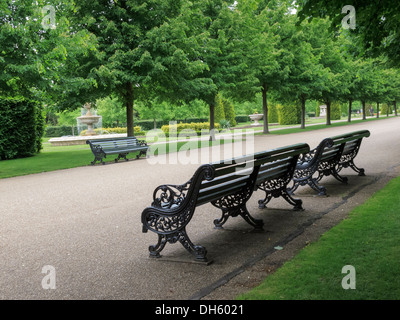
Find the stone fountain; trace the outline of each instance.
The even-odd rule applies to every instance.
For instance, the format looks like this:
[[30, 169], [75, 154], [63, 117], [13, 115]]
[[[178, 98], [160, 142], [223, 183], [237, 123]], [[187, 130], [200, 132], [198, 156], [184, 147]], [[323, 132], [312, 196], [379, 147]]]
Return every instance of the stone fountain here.
[[262, 119], [263, 118], [263, 114], [253, 113], [255, 114], [249, 115], [249, 116], [252, 121], [254, 121], [254, 123], [250, 124], [253, 126], [257, 126], [261, 124], [258, 121]]
[[84, 107], [87, 111], [87, 113], [83, 116], [78, 117], [77, 119], [79, 119], [81, 123], [85, 124], [89, 127], [84, 135], [87, 136], [97, 135], [97, 134], [93, 128], [93, 125], [97, 123], [101, 117], [102, 116], [93, 115], [90, 110], [91, 109], [91, 105], [90, 103], [86, 103], [84, 106]]

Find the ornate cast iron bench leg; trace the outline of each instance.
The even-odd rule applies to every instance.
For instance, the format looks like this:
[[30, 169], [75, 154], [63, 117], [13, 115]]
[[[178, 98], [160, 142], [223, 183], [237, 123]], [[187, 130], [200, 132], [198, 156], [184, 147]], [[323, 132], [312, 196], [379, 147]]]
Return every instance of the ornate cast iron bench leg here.
[[308, 185], [314, 190], [318, 192], [318, 196], [325, 196], [327, 195], [326, 188], [323, 186], [318, 185], [317, 179], [316, 178], [312, 178], [307, 181]]
[[264, 185], [266, 184], [261, 184], [258, 188], [266, 193], [266, 197], [265, 198], [258, 201], [259, 207], [260, 209], [264, 209], [269, 202], [273, 197], [277, 199], [280, 195], [281, 196], [290, 204], [294, 206], [293, 210], [297, 211], [300, 210], [304, 210], [302, 206], [302, 200], [293, 198], [290, 193], [291, 192], [283, 188], [275, 190], [270, 190]]
[[157, 244], [149, 247], [150, 257], [153, 258], [161, 258], [160, 252], [163, 250], [167, 242], [171, 243], [175, 243], [179, 241], [187, 251], [194, 255], [196, 261], [202, 262], [206, 262], [208, 261], [206, 257], [207, 251], [204, 247], [193, 244], [189, 238], [186, 232], [185, 228], [175, 233], [166, 235], [162, 234], [158, 234], [158, 240]]
[[365, 176], [365, 169], [361, 168], [359, 168], [355, 165], [353, 161], [352, 160], [349, 164], [349, 165], [354, 171], [358, 173], [358, 176]]
[[339, 173], [341, 171], [342, 167], [343, 166], [338, 165], [331, 169], [331, 174], [339, 181], [345, 184], [349, 183], [348, 182], [348, 178], [346, 177], [341, 176]]
[[230, 216], [231, 217], [235, 217], [239, 215], [248, 223], [252, 226], [257, 230], [262, 230], [264, 224], [263, 220], [259, 219], [255, 219], [255, 218], [251, 216], [246, 207], [246, 205], [242, 205], [241, 207], [229, 209], [227, 208], [220, 209], [222, 210], [222, 215], [220, 219], [216, 219], [214, 220], [214, 224], [216, 229], [223, 229], [223, 226]]
[[105, 162], [103, 162], [103, 158], [107, 157], [101, 153], [97, 153], [99, 154], [95, 154], [95, 158], [91, 163], [92, 166], [96, 164], [97, 161], [100, 161], [104, 166]]
[[117, 158], [115, 160], [116, 164], [122, 157], [125, 161], [127, 161], [129, 160], [125, 157], [129, 154], [127, 153], [123, 153], [119, 154]]
[[302, 211], [305, 209], [302, 207], [302, 203], [303, 203], [301, 199], [296, 199], [291, 196], [287, 191], [288, 190], [283, 190], [281, 195], [288, 203], [294, 206], [293, 209], [293, 210], [298, 211]]
[[353, 160], [350, 160], [350, 161], [343, 163], [341, 163], [341, 168], [345, 168], [349, 167], [353, 169], [357, 174], [358, 172], [358, 176], [365, 176], [365, 169], [361, 168], [359, 168], [355, 165]]

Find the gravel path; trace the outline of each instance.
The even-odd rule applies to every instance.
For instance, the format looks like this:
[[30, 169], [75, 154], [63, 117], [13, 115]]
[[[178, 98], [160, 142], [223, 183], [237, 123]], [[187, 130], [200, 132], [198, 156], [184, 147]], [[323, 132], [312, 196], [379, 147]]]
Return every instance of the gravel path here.
[[[200, 163], [230, 156], [230, 148], [234, 146], [233, 156], [250, 152], [242, 143], [228, 144], [204, 150], [191, 158], [184, 154], [179, 157], [181, 164], [161, 164], [165, 160], [175, 159], [154, 158], [70, 169], [0, 180], [0, 299], [230, 299], [258, 284], [267, 275], [296, 254], [299, 250], [346, 217], [350, 210], [361, 203], [400, 172], [400, 117], [383, 120], [290, 135], [256, 136], [254, 152], [306, 141], [312, 149], [325, 137], [363, 129], [371, 130], [371, 137], [364, 140], [355, 163], [366, 170], [366, 177], [359, 177], [349, 168], [342, 173], [349, 178], [349, 185], [343, 185], [331, 177], [324, 178], [321, 183], [327, 188], [330, 197], [316, 197], [309, 187], [300, 188], [295, 195], [303, 200], [305, 211], [295, 213], [283, 199], [273, 199], [266, 210], [257, 209], [257, 200], [263, 197], [261, 192], [254, 193], [248, 207], [255, 218], [263, 218], [266, 231], [255, 234], [242, 218], [230, 218], [224, 230], [214, 230], [212, 221], [221, 215], [211, 204], [199, 207], [187, 229], [193, 243], [205, 246], [213, 263], [208, 266], [190, 263], [191, 258], [180, 244], [168, 245], [162, 254], [184, 262], [173, 262], [148, 258], [148, 246], [157, 242], [155, 233], [141, 233], [141, 211], [151, 203], [153, 190], [160, 184], [181, 184], [189, 180]], [[206, 158], [207, 150], [214, 158]], [[284, 250], [274, 250], [278, 244]], [[183, 160], [191, 163], [182, 165]]]

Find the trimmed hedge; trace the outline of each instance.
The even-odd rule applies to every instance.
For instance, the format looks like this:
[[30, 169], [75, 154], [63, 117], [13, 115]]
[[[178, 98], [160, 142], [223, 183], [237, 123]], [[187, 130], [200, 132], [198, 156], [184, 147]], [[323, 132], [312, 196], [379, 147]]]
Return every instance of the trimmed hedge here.
[[386, 104], [382, 104], [381, 107], [380, 114], [382, 115], [393, 114], [393, 106], [391, 105], [389, 105], [385, 103]]
[[16, 97], [12, 98], [6, 97], [0, 97], [0, 159], [2, 160], [26, 157], [31, 156], [40, 151], [42, 147], [41, 141], [44, 131], [44, 118], [42, 114], [42, 107], [37, 101], [29, 100], [22, 97]]
[[[47, 126], [45, 130], [45, 137], [55, 137], [68, 136], [72, 135], [72, 126]], [[74, 128], [74, 135], [78, 135], [78, 129], [75, 125]]]
[[[182, 130], [189, 129], [194, 131], [197, 133], [201, 132], [203, 130], [209, 130], [210, 128], [210, 124], [209, 122], [205, 122], [203, 123], [179, 123], [175, 125], [169, 126], [171, 125], [166, 125], [162, 126], [161, 130], [168, 136], [169, 136], [170, 132], [179, 135], [179, 134]], [[216, 123], [215, 122], [214, 127], [214, 128], [218, 130], [220, 129], [220, 124]]]
[[291, 103], [293, 104], [277, 105], [279, 116], [279, 124], [281, 125], [285, 125], [300, 124], [301, 122], [301, 109], [299, 104]]
[[239, 123], [245, 123], [250, 122], [250, 117], [247, 115], [237, 115], [235, 118], [236, 122]]
[[331, 109], [330, 120], [340, 120], [341, 118], [341, 103], [339, 102], [332, 102], [331, 105]]
[[[97, 128], [93, 130], [98, 134], [120, 134], [127, 133], [127, 129], [126, 127], [124, 128], [116, 127], [118, 128]], [[134, 129], [134, 134], [138, 136], [142, 135], [146, 135], [145, 134], [144, 130], [143, 132], [140, 126], [135, 126]], [[83, 130], [82, 132], [81, 130], [81, 135], [83, 135], [85, 134], [87, 130]]]
[[270, 104], [268, 107], [268, 123], [278, 123], [279, 121], [279, 114], [277, 106], [274, 104]]

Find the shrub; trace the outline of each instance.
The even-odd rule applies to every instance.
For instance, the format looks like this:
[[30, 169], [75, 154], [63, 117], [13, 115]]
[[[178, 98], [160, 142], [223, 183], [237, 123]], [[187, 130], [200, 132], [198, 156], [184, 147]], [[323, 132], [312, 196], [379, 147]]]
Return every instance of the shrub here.
[[279, 118], [278, 109], [276, 105], [274, 104], [270, 104], [268, 107], [268, 123], [277, 123], [279, 122]]
[[247, 115], [237, 115], [235, 118], [236, 122], [239, 123], [243, 123], [250, 122], [250, 117]]
[[47, 126], [45, 130], [45, 136], [48, 137], [59, 137], [63, 136], [72, 135], [72, 130], [74, 130], [74, 135], [78, 135], [78, 130], [76, 126], [75, 125], [72, 129], [72, 126]]
[[230, 129], [231, 125], [229, 121], [225, 119], [224, 119], [220, 121], [219, 124], [221, 129]]
[[340, 120], [341, 118], [341, 104], [338, 102], [332, 102], [331, 105], [331, 109], [330, 120]]
[[[168, 137], [170, 133], [173, 133], [179, 135], [180, 132], [185, 129], [189, 129], [199, 133], [203, 130], [209, 130], [210, 126], [209, 122], [205, 122], [201, 123], [179, 123], [175, 125], [163, 125], [161, 129]], [[220, 128], [220, 124], [215, 123], [214, 126], [215, 130]]]
[[288, 103], [290, 104], [281, 105], [277, 105], [279, 116], [279, 124], [282, 125], [286, 125], [297, 124], [301, 123], [301, 109], [299, 104], [293, 103]]
[[235, 110], [232, 102], [226, 99], [223, 99], [223, 101], [225, 117], [226, 120], [229, 121], [231, 127], [232, 125], [234, 128], [237, 124], [235, 117], [236, 117]]
[[[95, 132], [98, 134], [122, 134], [127, 133], [127, 128], [121, 128], [117, 127], [119, 128], [99, 128], [95, 129]], [[144, 130], [143, 132], [140, 126], [135, 126], [134, 129], [134, 134], [138, 136], [141, 135], [145, 135], [145, 134]], [[85, 135], [85, 134], [87, 130], [83, 130], [82, 132], [81, 130], [81, 135]]]
[[383, 115], [392, 114], [393, 112], [393, 108], [390, 104], [390, 107], [389, 105], [385, 103], [386, 104], [382, 104], [381, 111], [381, 115]]
[[30, 156], [40, 151], [42, 147], [41, 142], [44, 129], [44, 118], [42, 114], [42, 108], [37, 101], [29, 100], [22, 97], [9, 98], [4, 97], [0, 97], [0, 158], [1, 160], [25, 157]]
[[216, 123], [219, 123], [220, 121], [225, 119], [224, 102], [222, 96], [219, 94], [218, 94], [215, 99], [215, 110], [214, 119]]

